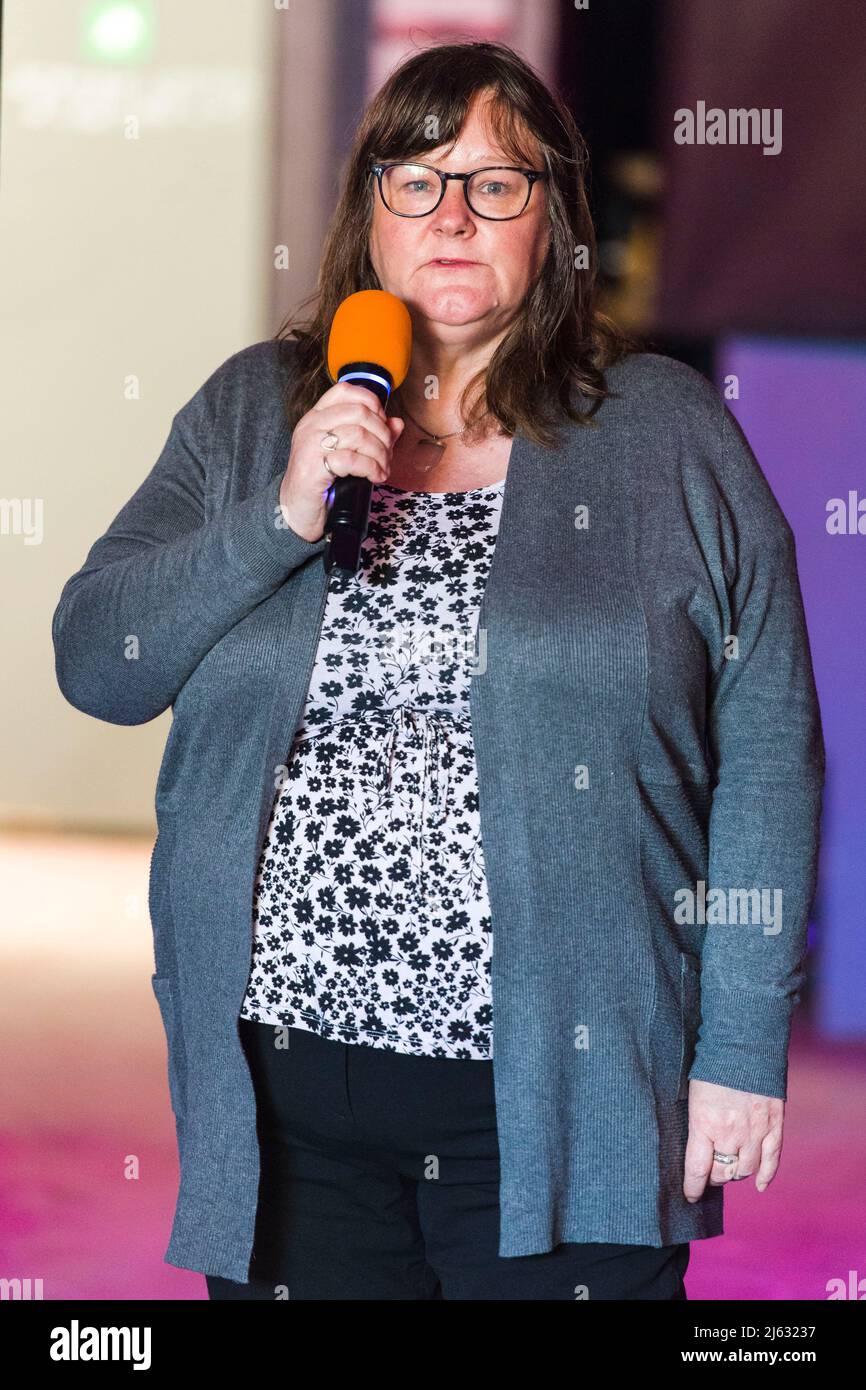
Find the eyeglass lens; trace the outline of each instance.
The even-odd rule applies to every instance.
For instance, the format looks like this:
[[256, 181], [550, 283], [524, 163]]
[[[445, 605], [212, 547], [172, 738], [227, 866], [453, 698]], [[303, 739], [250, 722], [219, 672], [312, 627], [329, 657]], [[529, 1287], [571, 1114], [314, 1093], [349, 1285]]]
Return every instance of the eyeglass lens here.
[[[504, 168], [478, 171], [466, 183], [470, 207], [480, 215], [494, 218], [514, 216], [522, 211], [528, 200], [530, 181], [524, 173]], [[422, 215], [434, 208], [440, 196], [440, 181], [435, 172], [420, 165], [403, 164], [392, 166], [384, 171], [382, 177], [382, 190], [385, 202], [393, 212], [403, 215]]]

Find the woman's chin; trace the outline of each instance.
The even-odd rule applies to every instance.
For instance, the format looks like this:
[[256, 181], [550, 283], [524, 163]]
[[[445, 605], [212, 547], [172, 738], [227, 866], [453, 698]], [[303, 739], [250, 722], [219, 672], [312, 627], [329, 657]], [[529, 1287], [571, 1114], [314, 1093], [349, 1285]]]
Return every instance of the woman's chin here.
[[411, 307], [419, 314], [432, 322], [447, 326], [457, 326], [475, 322], [490, 313], [495, 307], [488, 297], [466, 288], [456, 286], [422, 294]]

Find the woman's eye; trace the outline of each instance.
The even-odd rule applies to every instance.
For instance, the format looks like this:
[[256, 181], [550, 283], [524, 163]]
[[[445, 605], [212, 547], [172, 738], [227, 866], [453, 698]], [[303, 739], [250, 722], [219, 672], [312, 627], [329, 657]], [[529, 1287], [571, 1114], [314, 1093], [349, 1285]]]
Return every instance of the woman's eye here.
[[419, 193], [425, 192], [432, 185], [426, 174], [416, 174], [415, 178], [406, 178], [400, 179], [400, 192]]

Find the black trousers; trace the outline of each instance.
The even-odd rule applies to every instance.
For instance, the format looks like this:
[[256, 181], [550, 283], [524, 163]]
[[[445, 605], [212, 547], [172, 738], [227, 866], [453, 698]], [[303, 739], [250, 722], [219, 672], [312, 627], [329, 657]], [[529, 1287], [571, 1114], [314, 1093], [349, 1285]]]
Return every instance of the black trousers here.
[[256, 1089], [261, 1173], [249, 1284], [207, 1275], [210, 1299], [303, 1300], [685, 1300], [684, 1276], [689, 1258], [689, 1243], [661, 1247], [563, 1242], [550, 1252], [519, 1257], [499, 1257], [499, 1164], [492, 1061], [420, 1057], [325, 1039], [304, 1030], [288, 1029], [289, 1048], [274, 1047], [280, 1029], [239, 1019], [239, 1030]]

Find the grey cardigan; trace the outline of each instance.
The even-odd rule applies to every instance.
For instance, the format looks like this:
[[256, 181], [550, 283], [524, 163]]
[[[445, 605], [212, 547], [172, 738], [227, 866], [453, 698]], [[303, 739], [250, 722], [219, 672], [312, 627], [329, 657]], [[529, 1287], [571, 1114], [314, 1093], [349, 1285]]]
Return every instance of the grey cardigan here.
[[[610, 398], [587, 429], [564, 422], [559, 446], [546, 451], [517, 432], [507, 473], [498, 539], [479, 617], [487, 654], [469, 688], [484, 853], [493, 922], [493, 1061], [501, 1162], [500, 1256], [544, 1253], [562, 1241], [665, 1245], [723, 1233], [723, 1188], [709, 1186], [695, 1205], [682, 1196], [689, 1077], [784, 1099], [791, 1017], [804, 977], [807, 918], [815, 885], [824, 749], [791, 530], [732, 414], [703, 376], [665, 356], [636, 353], [609, 372]], [[236, 1026], [251, 963], [253, 879], [272, 804], [310, 681], [326, 594], [321, 542], [307, 543], [284, 526], [277, 498], [291, 443], [280, 400], [286, 364], [268, 340], [230, 356], [175, 415], [163, 453], [64, 587], [52, 621], [57, 680], [66, 700], [86, 714], [116, 724], [139, 724], [174, 709], [156, 792], [158, 831], [149, 880], [157, 997], [168, 1042], [168, 1077], [182, 1169], [166, 1263], [243, 1282], [248, 1278], [259, 1174], [254, 1091]], [[750, 890], [782, 893], [781, 930], [743, 907]], [[701, 916], [701, 884], [741, 907], [737, 923]], [[690, 890], [698, 904], [690, 922], [682, 907]]]

